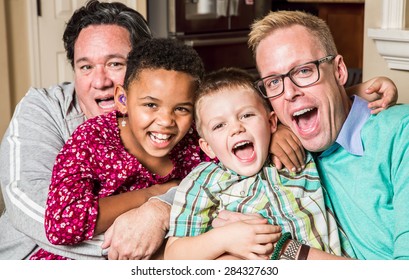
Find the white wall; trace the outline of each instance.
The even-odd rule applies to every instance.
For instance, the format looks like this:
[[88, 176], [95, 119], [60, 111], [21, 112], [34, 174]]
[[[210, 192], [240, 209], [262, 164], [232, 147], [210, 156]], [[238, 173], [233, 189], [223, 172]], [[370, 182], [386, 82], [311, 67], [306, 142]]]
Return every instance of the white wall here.
[[395, 70], [389, 69], [386, 61], [378, 52], [374, 41], [366, 35], [368, 28], [381, 28], [382, 18], [382, 0], [367, 0], [365, 3], [365, 27], [364, 50], [363, 79], [366, 80], [375, 76], [386, 76], [392, 79], [395, 83], [397, 85], [399, 96], [398, 102], [405, 103], [409, 103], [409, 71]]

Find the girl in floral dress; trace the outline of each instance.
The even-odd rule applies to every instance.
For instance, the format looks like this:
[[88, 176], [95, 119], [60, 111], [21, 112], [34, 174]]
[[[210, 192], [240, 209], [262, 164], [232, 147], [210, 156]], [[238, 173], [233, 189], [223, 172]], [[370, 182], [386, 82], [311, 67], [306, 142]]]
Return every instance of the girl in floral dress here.
[[[140, 42], [129, 55], [124, 85], [117, 85], [115, 92], [115, 103], [119, 109], [108, 114], [93, 118], [80, 125], [59, 153], [54, 166], [45, 215], [45, 228], [47, 237], [52, 244], [71, 245], [88, 240], [105, 231], [114, 221], [116, 217], [129, 210], [140, 206], [152, 196], [163, 194], [170, 188], [178, 184], [198, 163], [209, 159], [201, 151], [198, 145], [198, 137], [193, 125], [193, 107], [196, 90], [204, 73], [204, 69], [201, 59], [192, 48], [170, 39], [154, 39]], [[41, 248], [31, 259], [65, 259]], [[86, 64], [81, 71], [87, 71]]]

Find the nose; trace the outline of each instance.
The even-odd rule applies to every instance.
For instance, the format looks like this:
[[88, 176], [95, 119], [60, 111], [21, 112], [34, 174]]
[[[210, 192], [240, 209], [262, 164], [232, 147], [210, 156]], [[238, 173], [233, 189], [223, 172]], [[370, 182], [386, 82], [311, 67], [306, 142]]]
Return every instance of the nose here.
[[157, 115], [156, 122], [159, 125], [165, 127], [169, 127], [174, 125], [175, 124], [175, 120], [173, 112], [169, 112], [168, 110], [160, 110]]
[[245, 131], [245, 129], [242, 123], [240, 122], [242, 121], [237, 120], [235, 121], [233, 121], [231, 125], [230, 131], [230, 135], [233, 136], [241, 133]]
[[301, 93], [299, 89], [290, 78], [291, 77], [285, 77], [283, 81], [284, 91], [284, 98], [289, 101], [293, 101], [297, 96], [301, 95]]
[[105, 68], [104, 65], [97, 65], [95, 68], [93, 75], [92, 82], [92, 86], [97, 89], [102, 89], [111, 87], [114, 85], [112, 80], [109, 76], [108, 73]]

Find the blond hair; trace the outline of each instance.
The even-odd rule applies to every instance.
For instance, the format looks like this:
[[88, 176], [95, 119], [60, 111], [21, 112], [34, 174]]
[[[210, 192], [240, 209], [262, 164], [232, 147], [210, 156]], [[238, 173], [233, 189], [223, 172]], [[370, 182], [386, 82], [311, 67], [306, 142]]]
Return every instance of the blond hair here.
[[300, 11], [272, 11], [263, 18], [256, 21], [251, 25], [251, 30], [249, 37], [248, 45], [252, 50], [255, 57], [257, 47], [263, 39], [277, 29], [287, 28], [293, 25], [300, 25], [306, 28], [322, 47], [326, 54], [337, 55], [338, 53], [333, 37], [328, 26], [325, 21], [311, 14]]
[[233, 67], [227, 67], [219, 69], [207, 74], [203, 79], [197, 92], [195, 103], [195, 112], [194, 117], [195, 121], [196, 129], [201, 137], [203, 137], [203, 133], [201, 129], [201, 120], [199, 112], [201, 105], [203, 99], [208, 96], [216, 95], [222, 92], [227, 89], [234, 90], [248, 90], [258, 97], [262, 103], [267, 112], [270, 112], [272, 110], [270, 102], [267, 99], [263, 98], [253, 84], [254, 81], [252, 76], [248, 73], [245, 70]]

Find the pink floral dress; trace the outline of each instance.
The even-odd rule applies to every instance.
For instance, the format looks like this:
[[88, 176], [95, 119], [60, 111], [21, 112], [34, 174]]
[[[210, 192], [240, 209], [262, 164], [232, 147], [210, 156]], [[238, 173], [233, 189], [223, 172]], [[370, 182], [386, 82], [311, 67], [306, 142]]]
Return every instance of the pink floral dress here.
[[[193, 127], [187, 134], [175, 147], [169, 156], [175, 166], [167, 176], [160, 176], [152, 173], [148, 170], [132, 155], [126, 151], [120, 138], [117, 118], [121, 117], [119, 112], [115, 111], [110, 114], [96, 117], [87, 121], [78, 127], [57, 156], [52, 175], [45, 215], [45, 228], [47, 237], [52, 244], [65, 245], [76, 244], [85, 240], [92, 239], [98, 213], [98, 199], [124, 192], [147, 188], [155, 184], [161, 184], [175, 178], [182, 179], [196, 166], [201, 162], [210, 160], [201, 150], [198, 144], [198, 136]], [[33, 259], [66, 259], [41, 249], [30, 258]]]

